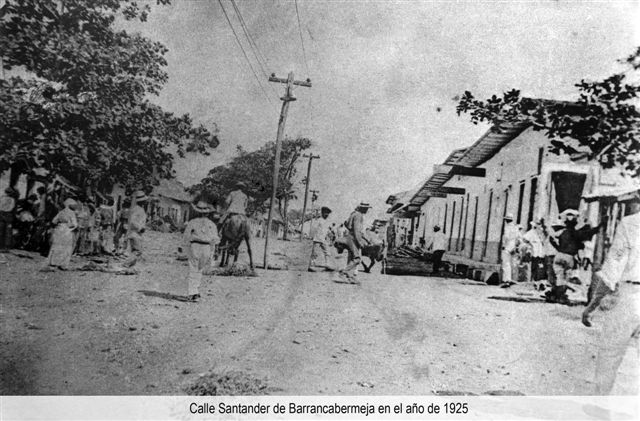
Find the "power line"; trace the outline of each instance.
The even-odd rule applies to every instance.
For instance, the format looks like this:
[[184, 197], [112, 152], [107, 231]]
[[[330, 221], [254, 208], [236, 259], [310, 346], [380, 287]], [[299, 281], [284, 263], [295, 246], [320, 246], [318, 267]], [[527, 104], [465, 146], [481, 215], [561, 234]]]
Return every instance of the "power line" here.
[[245, 50], [241, 43], [239, 38], [229, 18], [221, 0], [218, 0], [227, 21], [232, 31], [237, 43], [239, 46], [253, 74], [260, 87], [268, 102], [275, 105], [270, 98], [267, 93], [260, 81], [259, 77], [258, 77], [256, 72], [247, 55]]
[[299, 30], [299, 32], [302, 48], [304, 62], [307, 72], [308, 75], [311, 76], [311, 71], [310, 73], [307, 61], [306, 54], [303, 37], [300, 21], [300, 18], [298, 8], [297, 0], [295, 0], [295, 7], [297, 18]]
[[[251, 47], [255, 57], [263, 71], [268, 79], [268, 72], [264, 69], [269, 67], [266, 59], [260, 50], [250, 34], [247, 26], [237, 5], [235, 0], [230, 0], [233, 6], [239, 21], [244, 32], [249, 42], [250, 47]], [[264, 67], [262, 66], [264, 62]]]
[[[235, 0], [230, 0], [245, 35], [248, 41], [249, 46], [252, 52], [262, 71], [263, 75], [268, 80], [269, 76], [269, 72], [265, 68], [269, 67], [266, 59], [255, 42], [253, 38], [249, 33], [248, 28], [236, 3]], [[274, 87], [270, 85], [273, 91], [277, 96], [278, 94]]]

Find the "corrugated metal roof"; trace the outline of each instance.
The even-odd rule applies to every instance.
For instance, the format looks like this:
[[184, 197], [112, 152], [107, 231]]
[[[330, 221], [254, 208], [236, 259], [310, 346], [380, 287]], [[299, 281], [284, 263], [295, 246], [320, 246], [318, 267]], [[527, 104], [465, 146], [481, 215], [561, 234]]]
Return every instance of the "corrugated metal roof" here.
[[[514, 139], [528, 127], [529, 123], [518, 123], [514, 124], [504, 124], [499, 127], [492, 127], [472, 145], [467, 148], [454, 150], [442, 164], [449, 165], [454, 164], [469, 167], [475, 167], [481, 165], [497, 153], [504, 146]], [[452, 176], [447, 173], [433, 173], [425, 182], [415, 195], [410, 199], [410, 203], [414, 205], [421, 206], [429, 199], [429, 191], [436, 190], [446, 183]]]

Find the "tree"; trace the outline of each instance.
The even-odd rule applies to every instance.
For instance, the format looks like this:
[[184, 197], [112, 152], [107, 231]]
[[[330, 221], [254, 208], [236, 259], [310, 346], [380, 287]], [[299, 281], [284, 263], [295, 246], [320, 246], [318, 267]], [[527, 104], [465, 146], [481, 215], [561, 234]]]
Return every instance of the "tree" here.
[[[238, 145], [236, 155], [228, 164], [214, 167], [202, 181], [191, 188], [192, 192], [203, 195], [220, 204], [233, 188], [236, 182], [241, 181], [247, 185], [247, 193], [252, 199], [249, 208], [249, 212], [263, 212], [268, 209], [268, 202], [270, 198], [273, 185], [273, 179], [272, 175], [275, 156], [275, 142], [269, 142], [257, 150], [248, 152]], [[295, 178], [297, 174], [297, 164], [303, 151], [311, 147], [311, 139], [300, 137], [295, 139], [287, 138], [282, 142], [281, 162], [278, 185], [276, 195], [278, 210], [286, 226], [288, 222], [288, 205], [291, 200], [296, 198]]]
[[[27, 168], [43, 167], [52, 174], [62, 175], [76, 185], [104, 190], [117, 182], [134, 189], [156, 183], [158, 179], [173, 177], [173, 155], [166, 150], [168, 146], [175, 145], [179, 157], [190, 151], [204, 153], [218, 145], [218, 137], [203, 126], [195, 127], [189, 115], [175, 116], [149, 101], [148, 96], [157, 95], [168, 79], [165, 59], [166, 47], [139, 35], [116, 30], [113, 25], [117, 18], [145, 20], [150, 10], [149, 4], [142, 7], [132, 0], [60, 0], [53, 2], [34, 0], [9, 0], [0, 12], [2, 25], [0, 43], [4, 68], [22, 70], [28, 77], [13, 76], [0, 82], [0, 172], [10, 168], [23, 173]], [[169, 0], [158, 0], [158, 4], [166, 4]]]
[[613, 75], [601, 81], [590, 82], [583, 80], [574, 86], [578, 87], [579, 98], [574, 102], [563, 102], [531, 99], [521, 96], [520, 91], [513, 89], [499, 97], [495, 95], [485, 101], [476, 100], [470, 92], [465, 92], [457, 107], [457, 114], [469, 113], [472, 123], [489, 122], [498, 130], [503, 123], [525, 122], [531, 124], [534, 130], [544, 131], [550, 140], [550, 150], [555, 153], [565, 152], [571, 154], [585, 149], [590, 159], [599, 159], [604, 168], [619, 166], [629, 174], [635, 176], [640, 175], [640, 114], [635, 104], [640, 93], [640, 85], [637, 78], [640, 67], [640, 47], [634, 53], [621, 62], [626, 64], [628, 70]]

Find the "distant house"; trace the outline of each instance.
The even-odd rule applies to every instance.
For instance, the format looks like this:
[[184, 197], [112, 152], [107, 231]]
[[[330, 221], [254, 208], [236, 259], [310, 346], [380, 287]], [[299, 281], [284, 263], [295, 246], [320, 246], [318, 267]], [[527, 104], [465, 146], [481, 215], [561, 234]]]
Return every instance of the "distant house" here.
[[183, 184], [176, 180], [171, 180], [163, 179], [158, 186], [155, 186], [150, 196], [149, 206], [147, 210], [150, 216], [163, 218], [167, 215], [176, 227], [181, 228], [189, 221], [191, 205], [193, 199], [191, 195], [187, 192]]
[[[259, 214], [257, 213], [250, 216], [249, 221], [252, 233], [255, 238], [264, 238], [266, 233], [266, 228], [268, 217], [267, 212]], [[270, 238], [282, 239], [284, 236], [284, 222], [278, 212], [274, 212], [272, 215], [272, 223], [271, 227]]]

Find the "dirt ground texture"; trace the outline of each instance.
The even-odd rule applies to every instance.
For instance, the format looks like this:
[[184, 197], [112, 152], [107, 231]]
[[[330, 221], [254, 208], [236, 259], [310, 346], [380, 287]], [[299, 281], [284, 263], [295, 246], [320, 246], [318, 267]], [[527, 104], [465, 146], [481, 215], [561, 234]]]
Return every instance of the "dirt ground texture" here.
[[[146, 259], [137, 266], [140, 274], [128, 276], [99, 272], [66, 271], [40, 272], [45, 258], [25, 252], [4, 254], [0, 260], [1, 323], [0, 356], [1, 372], [0, 393], [44, 395], [139, 395], [186, 394], [204, 373], [242, 373], [269, 386], [260, 393], [291, 395], [376, 395], [449, 393], [551, 395], [589, 395], [593, 389], [597, 327], [587, 328], [579, 323], [583, 307], [489, 299], [494, 296], [515, 297], [540, 296], [530, 285], [517, 285], [507, 290], [464, 279], [381, 275], [376, 265], [371, 274], [360, 273], [361, 286], [334, 283], [332, 273], [310, 273], [305, 270], [311, 246], [308, 242], [274, 240], [270, 263], [288, 266], [288, 270], [257, 270], [257, 277], [206, 276], [200, 290], [203, 298], [197, 303], [185, 303], [168, 298], [163, 293], [184, 294], [187, 262], [176, 260], [179, 234], [145, 233]], [[638, 379], [620, 375], [620, 393], [633, 393]], [[254, 261], [262, 263], [263, 241], [254, 240]], [[83, 265], [83, 260], [74, 258], [73, 265]], [[243, 250], [239, 261], [249, 261]]]

